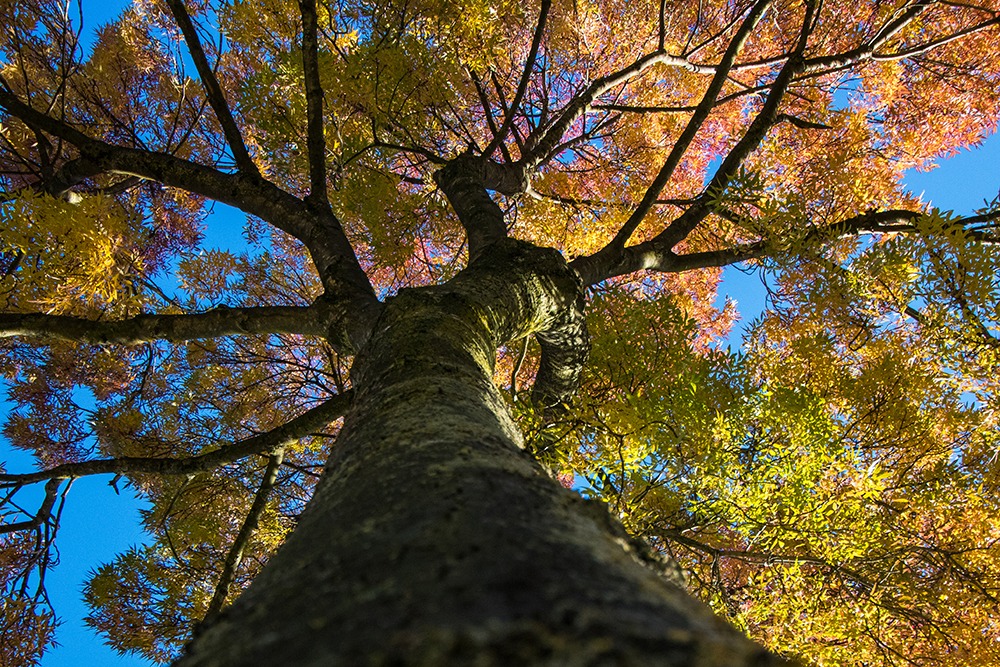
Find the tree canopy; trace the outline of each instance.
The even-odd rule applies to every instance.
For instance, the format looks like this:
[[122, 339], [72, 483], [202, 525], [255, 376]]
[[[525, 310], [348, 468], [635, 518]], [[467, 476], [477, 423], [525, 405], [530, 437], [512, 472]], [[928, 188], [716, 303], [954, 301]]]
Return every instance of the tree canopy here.
[[[535, 459], [585, 496], [601, 499], [630, 533], [676, 561], [691, 592], [768, 649], [817, 665], [980, 665], [1000, 662], [1000, 233], [1000, 198], [985, 192], [982, 210], [961, 216], [931, 208], [901, 187], [902, 174], [976, 143], [996, 129], [1000, 110], [1000, 3], [950, 0], [740, 0], [662, 1], [354, 0], [138, 0], [87, 41], [78, 4], [53, 0], [0, 0], [0, 368], [13, 406], [3, 430], [12, 445], [36, 455], [38, 470], [0, 470], [1, 651], [3, 664], [33, 664], [57, 634], [43, 584], [71, 479], [106, 474], [150, 502], [142, 520], [150, 540], [95, 571], [84, 588], [92, 625], [116, 647], [163, 662], [178, 654], [197, 622], [219, 615], [291, 533], [315, 489], [353, 399], [353, 356], [379, 335], [384, 304], [415, 287], [454, 283], [502, 237], [561, 252], [587, 294], [579, 317], [554, 335], [514, 336], [497, 351], [494, 375]], [[731, 264], [767, 273], [773, 291], [737, 352], [723, 343], [739, 313], [715, 300], [722, 268]], [[202, 236], [217, 202], [247, 215], [241, 250], [206, 247]]]

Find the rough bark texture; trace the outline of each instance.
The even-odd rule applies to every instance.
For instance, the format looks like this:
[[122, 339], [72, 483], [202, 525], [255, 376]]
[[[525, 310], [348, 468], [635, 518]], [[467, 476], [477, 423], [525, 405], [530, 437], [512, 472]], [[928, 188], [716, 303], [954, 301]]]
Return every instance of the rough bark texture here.
[[403, 291], [389, 303], [353, 370], [357, 395], [320, 487], [293, 534], [247, 592], [194, 640], [181, 666], [290, 665], [645, 665], [724, 666], [778, 664], [776, 660], [690, 599], [646, 550], [629, 540], [601, 505], [585, 501], [557, 484], [521, 449], [521, 437], [490, 377], [498, 343], [560, 326], [560, 314], [578, 298], [578, 283], [556, 252], [505, 239], [485, 250], [472, 266], [447, 285]]

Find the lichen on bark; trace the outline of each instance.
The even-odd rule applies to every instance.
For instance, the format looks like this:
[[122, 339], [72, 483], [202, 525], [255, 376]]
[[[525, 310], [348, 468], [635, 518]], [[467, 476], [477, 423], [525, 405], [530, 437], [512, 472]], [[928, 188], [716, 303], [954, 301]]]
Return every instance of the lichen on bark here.
[[356, 397], [317, 492], [293, 533], [248, 591], [198, 636], [179, 665], [255, 665], [278, 656], [282, 665], [762, 665], [773, 659], [690, 598], [630, 540], [604, 509], [559, 486], [523, 449], [521, 437], [491, 376], [496, 346], [509, 340], [566, 324], [566, 310], [579, 307], [579, 284], [558, 253], [505, 239], [492, 245], [448, 284], [403, 291], [387, 304], [355, 366]]

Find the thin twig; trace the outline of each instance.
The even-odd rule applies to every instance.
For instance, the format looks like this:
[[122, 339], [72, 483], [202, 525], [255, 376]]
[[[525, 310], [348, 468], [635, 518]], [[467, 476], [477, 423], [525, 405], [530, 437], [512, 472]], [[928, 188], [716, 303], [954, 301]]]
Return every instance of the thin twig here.
[[59, 488], [63, 481], [62, 478], [49, 479], [45, 486], [45, 495], [42, 504], [32, 518], [28, 520], [0, 526], [0, 534], [4, 534], [19, 531], [35, 529], [45, 523], [51, 515], [52, 509], [57, 499]]

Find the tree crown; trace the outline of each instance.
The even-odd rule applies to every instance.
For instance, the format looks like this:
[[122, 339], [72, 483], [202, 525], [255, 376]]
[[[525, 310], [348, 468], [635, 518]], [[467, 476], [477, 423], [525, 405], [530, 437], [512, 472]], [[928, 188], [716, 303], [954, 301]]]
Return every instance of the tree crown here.
[[[505, 236], [560, 251], [585, 287], [591, 357], [580, 373], [581, 351], [564, 354], [566, 340], [503, 340], [494, 369], [538, 458], [568, 482], [606, 501], [628, 528], [679, 560], [694, 591], [765, 645], [824, 664], [981, 664], [997, 658], [997, 372], [999, 341], [997, 199], [965, 216], [930, 209], [901, 186], [903, 172], [982, 140], [1000, 117], [997, 4], [925, 0], [853, 4], [791, 0], [692, 3], [543, 0], [538, 4], [452, 0], [318, 2], [138, 0], [85, 45], [79, 18], [67, 3], [32, 0], [1, 3], [0, 194], [0, 365], [14, 406], [3, 432], [13, 445], [37, 455], [39, 471], [3, 471], [3, 651], [35, 657], [53, 640], [54, 618], [41, 586], [69, 479], [115, 473], [151, 503], [143, 521], [151, 540], [96, 571], [86, 587], [92, 622], [118, 647], [161, 660], [175, 653], [192, 623], [218, 611], [280, 544], [311, 494], [351, 396], [351, 358], [369, 340], [385, 301], [401, 289], [448, 282]], [[719, 346], [736, 316], [734, 305], [714, 306], [721, 268], [736, 263], [770, 273], [774, 293], [737, 354]], [[205, 248], [201, 236], [216, 202], [247, 215], [244, 249]], [[23, 508], [15, 493], [42, 484], [39, 508]]]

